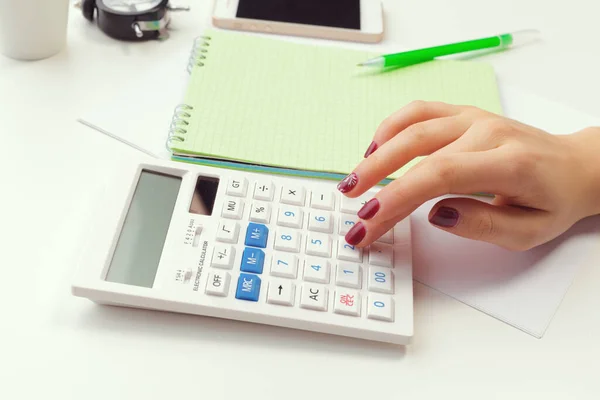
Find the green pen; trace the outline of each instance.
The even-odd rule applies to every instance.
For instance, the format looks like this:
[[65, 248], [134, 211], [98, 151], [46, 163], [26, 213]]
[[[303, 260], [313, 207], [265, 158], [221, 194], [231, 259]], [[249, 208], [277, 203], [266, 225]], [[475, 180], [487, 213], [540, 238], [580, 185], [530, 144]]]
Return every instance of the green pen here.
[[385, 67], [403, 67], [433, 60], [438, 57], [480, 50], [496, 48], [505, 48], [522, 44], [529, 41], [534, 40], [538, 37], [540, 31], [534, 30], [522, 30], [489, 37], [426, 48], [392, 54], [388, 54], [368, 60], [358, 64], [358, 66]]

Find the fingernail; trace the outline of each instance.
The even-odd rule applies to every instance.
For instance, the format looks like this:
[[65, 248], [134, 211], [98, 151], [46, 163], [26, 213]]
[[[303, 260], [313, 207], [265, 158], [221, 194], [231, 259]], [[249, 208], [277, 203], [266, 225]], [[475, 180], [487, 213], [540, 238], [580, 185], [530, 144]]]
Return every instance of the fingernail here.
[[339, 183], [337, 187], [340, 192], [344, 193], [348, 192], [354, 188], [358, 182], [358, 178], [356, 174], [353, 172], [352, 173], [348, 175]]
[[371, 218], [376, 214], [380, 207], [380, 205], [379, 201], [375, 198], [374, 198], [370, 200], [357, 212], [358, 217], [364, 220], [367, 220]]
[[457, 224], [459, 216], [458, 211], [452, 208], [446, 207], [440, 207], [435, 213], [429, 220], [432, 224], [443, 227], [453, 227]]
[[364, 226], [361, 222], [358, 222], [348, 231], [345, 237], [346, 242], [351, 245], [355, 245], [361, 242], [363, 238], [364, 238], [366, 234], [366, 230]]
[[364, 155], [364, 158], [366, 158], [370, 155], [377, 150], [378, 147], [376, 143], [373, 140], [369, 146]]

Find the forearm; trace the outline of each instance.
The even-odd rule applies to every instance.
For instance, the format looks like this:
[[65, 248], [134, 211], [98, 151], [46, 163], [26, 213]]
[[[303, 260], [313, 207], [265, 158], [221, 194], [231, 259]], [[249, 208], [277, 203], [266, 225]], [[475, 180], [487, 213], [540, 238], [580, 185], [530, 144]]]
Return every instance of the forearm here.
[[600, 127], [591, 127], [575, 133], [574, 138], [578, 146], [582, 161], [581, 165], [582, 173], [585, 178], [584, 180], [587, 190], [586, 196], [589, 201], [589, 215], [600, 214]]

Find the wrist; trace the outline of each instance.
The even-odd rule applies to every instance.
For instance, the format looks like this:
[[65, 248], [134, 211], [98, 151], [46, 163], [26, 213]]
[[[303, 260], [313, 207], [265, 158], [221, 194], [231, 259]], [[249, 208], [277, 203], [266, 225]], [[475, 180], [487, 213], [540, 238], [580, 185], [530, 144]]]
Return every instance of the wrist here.
[[580, 172], [583, 178], [582, 182], [584, 186], [582, 202], [587, 216], [600, 214], [600, 127], [592, 127], [579, 131], [572, 135], [577, 149]]

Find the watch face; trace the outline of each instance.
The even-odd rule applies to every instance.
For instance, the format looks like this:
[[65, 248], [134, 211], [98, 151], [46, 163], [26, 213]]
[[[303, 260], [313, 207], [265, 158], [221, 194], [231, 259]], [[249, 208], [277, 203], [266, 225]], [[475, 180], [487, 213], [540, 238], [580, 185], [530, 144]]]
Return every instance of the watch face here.
[[150, 10], [154, 8], [160, 4], [162, 0], [103, 0], [104, 5], [111, 10], [123, 13], [136, 13], [145, 12]]

